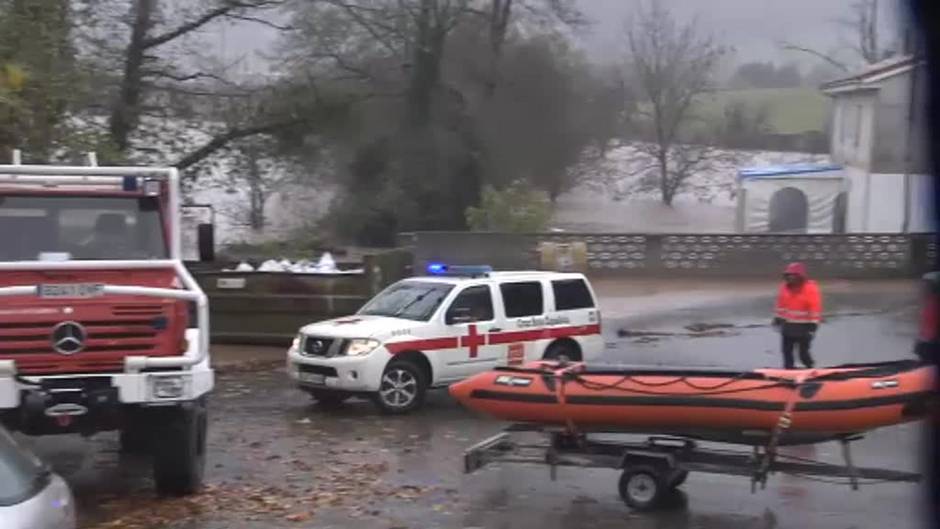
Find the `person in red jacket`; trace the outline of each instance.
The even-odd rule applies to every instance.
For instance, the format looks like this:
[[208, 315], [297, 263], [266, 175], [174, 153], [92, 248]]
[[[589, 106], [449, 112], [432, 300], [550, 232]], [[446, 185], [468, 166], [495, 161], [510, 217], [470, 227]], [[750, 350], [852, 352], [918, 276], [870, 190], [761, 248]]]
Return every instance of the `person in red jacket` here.
[[822, 299], [817, 283], [808, 279], [805, 266], [801, 263], [791, 263], [786, 268], [783, 275], [784, 280], [779, 289], [776, 304], [773, 325], [781, 332], [783, 361], [785, 370], [795, 368], [793, 352], [794, 348], [798, 349], [801, 363], [808, 368], [812, 368], [815, 364], [810, 352], [810, 347], [822, 317]]

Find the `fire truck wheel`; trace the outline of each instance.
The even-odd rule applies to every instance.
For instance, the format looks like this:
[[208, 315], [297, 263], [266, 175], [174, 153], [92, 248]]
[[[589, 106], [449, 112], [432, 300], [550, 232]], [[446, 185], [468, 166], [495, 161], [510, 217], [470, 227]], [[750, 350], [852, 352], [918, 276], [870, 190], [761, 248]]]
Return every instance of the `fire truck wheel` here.
[[125, 422], [119, 434], [120, 449], [122, 453], [139, 455], [149, 453], [151, 449], [150, 441], [152, 437], [152, 432], [148, 427], [147, 416], [143, 410], [136, 410], [134, 413], [130, 414], [125, 418]]
[[419, 366], [409, 360], [394, 360], [388, 364], [383, 374], [379, 390], [373, 397], [376, 404], [383, 412], [390, 414], [406, 414], [420, 407], [423, 403], [427, 386], [426, 375]]
[[188, 408], [168, 409], [162, 419], [163, 424], [156, 427], [157, 431], [155, 437], [160, 439], [154, 449], [154, 477], [157, 491], [161, 494], [179, 496], [195, 493], [200, 489], [203, 480], [205, 457], [207, 422], [207, 412], [205, 402], [201, 399]]

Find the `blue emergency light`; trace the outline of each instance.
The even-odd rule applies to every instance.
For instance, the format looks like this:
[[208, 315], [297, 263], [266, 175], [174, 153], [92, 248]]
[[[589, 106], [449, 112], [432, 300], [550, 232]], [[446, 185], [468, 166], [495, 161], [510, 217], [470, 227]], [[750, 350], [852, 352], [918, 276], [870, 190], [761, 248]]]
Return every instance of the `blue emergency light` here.
[[136, 192], [138, 189], [138, 179], [133, 176], [124, 176], [122, 179], [122, 190], [126, 192]]
[[492, 267], [487, 265], [462, 265], [458, 266], [441, 263], [432, 262], [427, 265], [427, 271], [429, 275], [446, 276], [471, 277], [476, 277], [485, 276], [493, 271]]

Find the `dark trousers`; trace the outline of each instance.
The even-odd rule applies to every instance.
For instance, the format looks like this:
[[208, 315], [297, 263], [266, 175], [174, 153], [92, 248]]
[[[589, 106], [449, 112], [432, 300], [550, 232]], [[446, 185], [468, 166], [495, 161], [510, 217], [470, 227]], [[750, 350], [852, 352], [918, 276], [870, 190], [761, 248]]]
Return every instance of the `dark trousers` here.
[[795, 369], [793, 351], [795, 347], [798, 348], [801, 363], [808, 368], [814, 367], [814, 361], [810, 353], [810, 348], [813, 336], [808, 334], [792, 335], [782, 334], [782, 349], [784, 364], [784, 369]]

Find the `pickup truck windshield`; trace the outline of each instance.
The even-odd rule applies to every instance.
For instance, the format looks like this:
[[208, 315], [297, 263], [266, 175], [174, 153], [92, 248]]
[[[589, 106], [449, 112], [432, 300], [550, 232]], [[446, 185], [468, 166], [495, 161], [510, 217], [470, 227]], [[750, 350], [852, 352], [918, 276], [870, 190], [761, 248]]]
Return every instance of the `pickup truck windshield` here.
[[55, 196], [0, 195], [0, 261], [37, 260], [57, 254], [62, 258], [88, 260], [119, 259], [161, 259], [167, 257], [167, 250], [157, 197], [96, 197], [83, 195]]
[[374, 315], [394, 317], [418, 321], [426, 321], [431, 318], [444, 299], [453, 288], [453, 285], [441, 283], [413, 281], [404, 281], [393, 285], [379, 294], [365, 305], [358, 313], [364, 315]]
[[0, 506], [7, 506], [16, 504], [26, 500], [39, 491], [44, 485], [49, 472], [35, 458], [18, 446], [6, 432], [0, 429], [0, 481]]

